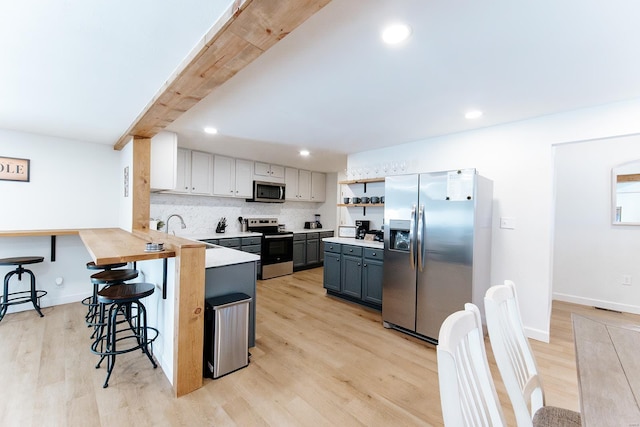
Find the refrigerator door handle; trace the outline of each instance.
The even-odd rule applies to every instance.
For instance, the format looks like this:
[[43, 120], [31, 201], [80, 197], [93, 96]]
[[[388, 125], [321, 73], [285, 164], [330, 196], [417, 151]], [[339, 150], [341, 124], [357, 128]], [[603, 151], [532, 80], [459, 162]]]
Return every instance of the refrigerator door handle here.
[[416, 205], [412, 205], [411, 216], [409, 235], [410, 258], [410, 262], [412, 270], [415, 270], [415, 262], [414, 243], [415, 243], [414, 239], [416, 212]]
[[424, 267], [425, 246], [424, 241], [424, 223], [425, 225], [424, 216], [424, 205], [420, 205], [418, 216], [417, 240], [418, 254], [418, 267], [420, 272], [422, 272]]

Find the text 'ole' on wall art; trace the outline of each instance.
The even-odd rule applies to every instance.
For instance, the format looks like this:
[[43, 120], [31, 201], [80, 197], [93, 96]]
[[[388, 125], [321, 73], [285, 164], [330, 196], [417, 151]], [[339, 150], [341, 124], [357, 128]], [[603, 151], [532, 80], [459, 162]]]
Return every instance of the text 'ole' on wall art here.
[[30, 182], [30, 159], [26, 159], [6, 157], [0, 157], [0, 180], [26, 182]]

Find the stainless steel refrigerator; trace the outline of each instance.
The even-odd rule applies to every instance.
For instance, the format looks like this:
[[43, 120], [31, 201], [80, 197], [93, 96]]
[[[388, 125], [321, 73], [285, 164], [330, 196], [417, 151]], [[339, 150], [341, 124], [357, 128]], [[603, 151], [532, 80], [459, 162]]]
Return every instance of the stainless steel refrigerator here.
[[472, 302], [480, 308], [484, 319], [483, 299], [490, 282], [492, 210], [493, 182], [477, 174], [475, 169], [449, 171], [386, 177], [385, 183], [384, 236], [384, 257], [382, 315], [384, 327], [398, 329], [436, 344], [441, 324], [449, 314], [464, 309], [464, 303]]

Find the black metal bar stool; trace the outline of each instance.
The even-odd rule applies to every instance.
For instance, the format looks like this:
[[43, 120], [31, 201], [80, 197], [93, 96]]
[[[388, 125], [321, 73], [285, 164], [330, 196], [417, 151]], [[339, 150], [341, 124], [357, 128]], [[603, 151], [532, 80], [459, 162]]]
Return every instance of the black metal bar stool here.
[[[8, 310], [8, 306], [23, 303], [31, 302], [40, 316], [43, 317], [39, 304], [39, 299], [48, 293], [43, 290], [36, 290], [36, 281], [35, 276], [32, 271], [24, 268], [23, 265], [33, 264], [43, 262], [44, 257], [32, 256], [19, 257], [5, 258], [0, 259], [0, 265], [18, 266], [16, 269], [11, 271], [5, 275], [3, 294], [0, 298], [0, 322]], [[22, 281], [22, 274], [30, 274], [30, 290], [10, 293], [8, 289], [11, 276], [18, 274], [18, 280]]]
[[[98, 292], [98, 302], [100, 306], [101, 323], [106, 322], [106, 329], [100, 328], [100, 333], [96, 338], [91, 347], [93, 353], [102, 356], [95, 368], [99, 368], [103, 360], [107, 358], [107, 375], [103, 387], [106, 388], [118, 355], [141, 349], [150, 360], [154, 368], [158, 367], [149, 348], [158, 335], [158, 330], [147, 325], [146, 309], [141, 299], [153, 294], [155, 287], [152, 283], [126, 283], [124, 284], [106, 286]], [[108, 313], [105, 306], [109, 306]], [[124, 319], [119, 321], [118, 316]]]
[[[87, 312], [85, 319], [88, 327], [94, 326], [98, 311], [97, 295], [100, 283], [95, 283], [92, 279], [93, 291], [92, 295], [85, 298], [80, 302], [87, 307]], [[115, 269], [127, 266], [127, 262], [110, 264], [97, 265], [92, 261], [86, 264], [86, 268], [89, 270], [98, 270], [102, 271]]]
[[98, 311], [105, 309], [104, 305], [100, 304], [98, 299], [99, 291], [98, 289], [101, 285], [106, 286], [116, 286], [124, 283], [129, 280], [135, 279], [138, 275], [138, 271], [133, 269], [117, 269], [113, 270], [104, 270], [94, 274], [91, 277], [91, 281], [94, 286], [94, 291], [96, 295], [96, 305], [94, 313], [87, 325], [95, 327], [91, 337], [92, 338], [103, 334], [99, 329], [103, 328], [106, 324], [103, 320], [103, 314]]

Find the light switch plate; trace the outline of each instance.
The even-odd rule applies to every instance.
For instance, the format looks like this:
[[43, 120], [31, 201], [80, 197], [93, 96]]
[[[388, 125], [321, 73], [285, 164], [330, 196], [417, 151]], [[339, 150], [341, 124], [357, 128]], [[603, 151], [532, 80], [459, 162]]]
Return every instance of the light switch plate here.
[[500, 228], [505, 229], [515, 229], [515, 218], [511, 217], [501, 217], [500, 220]]

